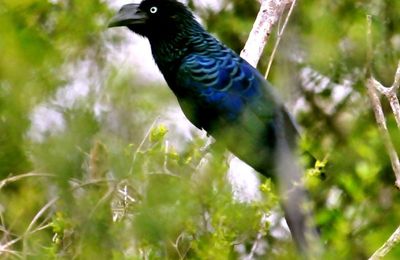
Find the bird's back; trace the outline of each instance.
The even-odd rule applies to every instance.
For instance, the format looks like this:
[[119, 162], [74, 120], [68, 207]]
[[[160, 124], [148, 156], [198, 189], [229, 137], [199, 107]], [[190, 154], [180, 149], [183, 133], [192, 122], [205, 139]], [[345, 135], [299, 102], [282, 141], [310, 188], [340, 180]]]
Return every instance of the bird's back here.
[[186, 41], [184, 45], [180, 46], [180, 51], [185, 50], [183, 55], [169, 64], [164, 64], [165, 57], [155, 57], [156, 60], [170, 87], [176, 95], [182, 109], [185, 114], [192, 123], [200, 129], [204, 129], [219, 142], [223, 142], [231, 151], [264, 175], [272, 176], [264, 170], [272, 168], [273, 159], [271, 154], [274, 149], [276, 137], [279, 128], [276, 118], [278, 114], [284, 116], [288, 136], [293, 142], [297, 133], [296, 126], [273, 89], [260, 73], [246, 61], [206, 32], [198, 32]]

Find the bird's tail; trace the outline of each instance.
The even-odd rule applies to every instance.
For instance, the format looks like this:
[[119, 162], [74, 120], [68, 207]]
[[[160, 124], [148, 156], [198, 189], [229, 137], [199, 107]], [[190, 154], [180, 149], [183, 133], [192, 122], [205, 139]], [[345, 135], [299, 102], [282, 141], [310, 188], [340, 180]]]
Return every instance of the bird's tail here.
[[292, 235], [292, 237], [300, 251], [307, 256], [315, 256], [320, 254], [322, 249], [318, 233], [312, 219], [312, 211], [308, 202], [308, 195], [302, 183], [303, 170], [299, 162], [299, 157], [297, 151], [297, 141], [295, 135], [291, 132], [287, 132], [293, 130], [286, 124], [291, 124], [287, 117], [286, 111], [282, 111], [276, 118], [277, 134], [277, 140], [275, 154], [275, 174], [278, 184], [281, 200], [281, 204], [284, 211], [286, 220]]

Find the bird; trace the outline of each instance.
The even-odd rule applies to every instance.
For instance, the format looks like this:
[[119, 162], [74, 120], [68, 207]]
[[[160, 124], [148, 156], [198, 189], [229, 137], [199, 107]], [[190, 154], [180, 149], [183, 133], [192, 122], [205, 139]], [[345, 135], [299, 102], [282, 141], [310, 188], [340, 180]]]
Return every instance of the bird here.
[[301, 184], [302, 169], [297, 160], [297, 151], [299, 132], [297, 124], [272, 86], [259, 71], [208, 32], [204, 28], [195, 18], [191, 10], [182, 3], [175, 0], [144, 0], [137, 4], [125, 4], [111, 19], [107, 27], [126, 27], [132, 32], [149, 39], [152, 55], [167, 84], [175, 95], [184, 114], [194, 126], [205, 131], [214, 138], [216, 143], [220, 144], [258, 172], [276, 182], [281, 196], [280, 200], [292, 237], [300, 252], [307, 252], [310, 248], [309, 237], [317, 237], [315, 229], [308, 226], [309, 212], [303, 208], [307, 195]]

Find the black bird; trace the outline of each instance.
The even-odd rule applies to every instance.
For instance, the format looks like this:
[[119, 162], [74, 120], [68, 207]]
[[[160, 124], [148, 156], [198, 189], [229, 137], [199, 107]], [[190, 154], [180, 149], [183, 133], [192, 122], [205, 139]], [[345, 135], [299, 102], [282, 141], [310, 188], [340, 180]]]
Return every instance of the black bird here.
[[194, 18], [193, 14], [181, 3], [175, 0], [144, 0], [139, 4], [128, 4], [123, 6], [110, 22], [109, 27], [125, 26], [135, 33], [148, 38], [154, 59], [169, 86], [174, 93], [186, 117], [197, 127], [205, 130], [219, 143], [228, 148], [231, 152], [265, 176], [270, 177], [277, 182], [282, 197], [281, 202], [289, 228], [298, 247], [304, 252], [308, 250], [308, 233], [314, 233], [306, 223], [306, 214], [302, 206], [305, 200], [305, 193], [302, 187], [293, 183], [300, 183], [302, 170], [297, 163], [296, 149], [298, 136], [296, 124], [271, 86], [257, 70], [205, 30]]

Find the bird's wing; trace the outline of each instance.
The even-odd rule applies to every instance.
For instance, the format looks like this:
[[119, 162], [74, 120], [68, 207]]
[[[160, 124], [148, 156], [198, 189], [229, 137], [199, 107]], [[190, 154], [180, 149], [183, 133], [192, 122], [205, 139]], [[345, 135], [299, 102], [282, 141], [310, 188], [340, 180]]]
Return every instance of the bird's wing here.
[[[265, 176], [276, 179], [282, 198], [282, 204], [288, 224], [296, 241], [301, 248], [307, 248], [307, 233], [312, 232], [312, 229], [308, 230], [306, 221], [305, 212], [302, 207], [307, 199], [303, 188], [295, 183], [301, 183], [302, 170], [297, 162], [296, 147], [298, 134], [295, 122], [287, 112], [283, 104], [268, 83], [256, 69], [239, 57], [226, 55], [218, 58], [191, 54], [186, 58], [180, 68], [177, 78], [180, 82], [180, 87], [185, 88], [193, 97], [190, 102], [195, 102], [194, 108], [200, 111], [200, 121], [190, 120], [199, 126], [210, 126], [209, 121], [216, 119], [214, 128], [205, 129], [213, 135], [218, 142], [223, 142], [231, 152]], [[232, 122], [231, 124], [221, 124], [225, 119]]]
[[277, 99], [275, 95], [269, 90], [264, 89], [267, 83], [252, 66], [239, 57], [235, 55], [225, 53], [219, 57], [194, 54], [187, 56], [183, 62], [178, 72], [177, 79], [178, 84], [193, 96], [197, 97], [200, 104], [201, 105], [213, 108], [220, 116], [224, 117], [228, 120], [236, 120], [242, 113], [244, 109], [251, 107], [257, 115], [262, 120], [265, 116], [269, 117]]
[[[217, 128], [221, 129], [221, 122], [232, 122], [232, 128], [224, 128], [222, 135], [226, 138], [227, 132], [231, 130], [232, 140], [227, 142], [229, 149], [246, 161], [252, 161], [248, 157], [247, 151], [238, 151], [235, 146], [239, 139], [248, 144], [250, 150], [255, 150], [259, 147], [273, 147], [278, 133], [284, 130], [283, 134], [287, 139], [289, 143], [294, 144], [297, 134], [296, 124], [287, 112], [283, 104], [271, 86], [257, 70], [239, 56], [226, 54], [219, 57], [194, 54], [189, 55], [183, 62], [179, 70], [177, 79], [181, 88], [187, 89], [197, 99], [192, 99], [195, 104], [193, 113], [201, 113], [195, 117], [187, 116], [196, 126], [201, 127], [214, 135], [211, 121], [216, 119]], [[254, 162], [252, 166], [257, 169], [260, 162]], [[271, 152], [266, 150], [265, 154]]]

